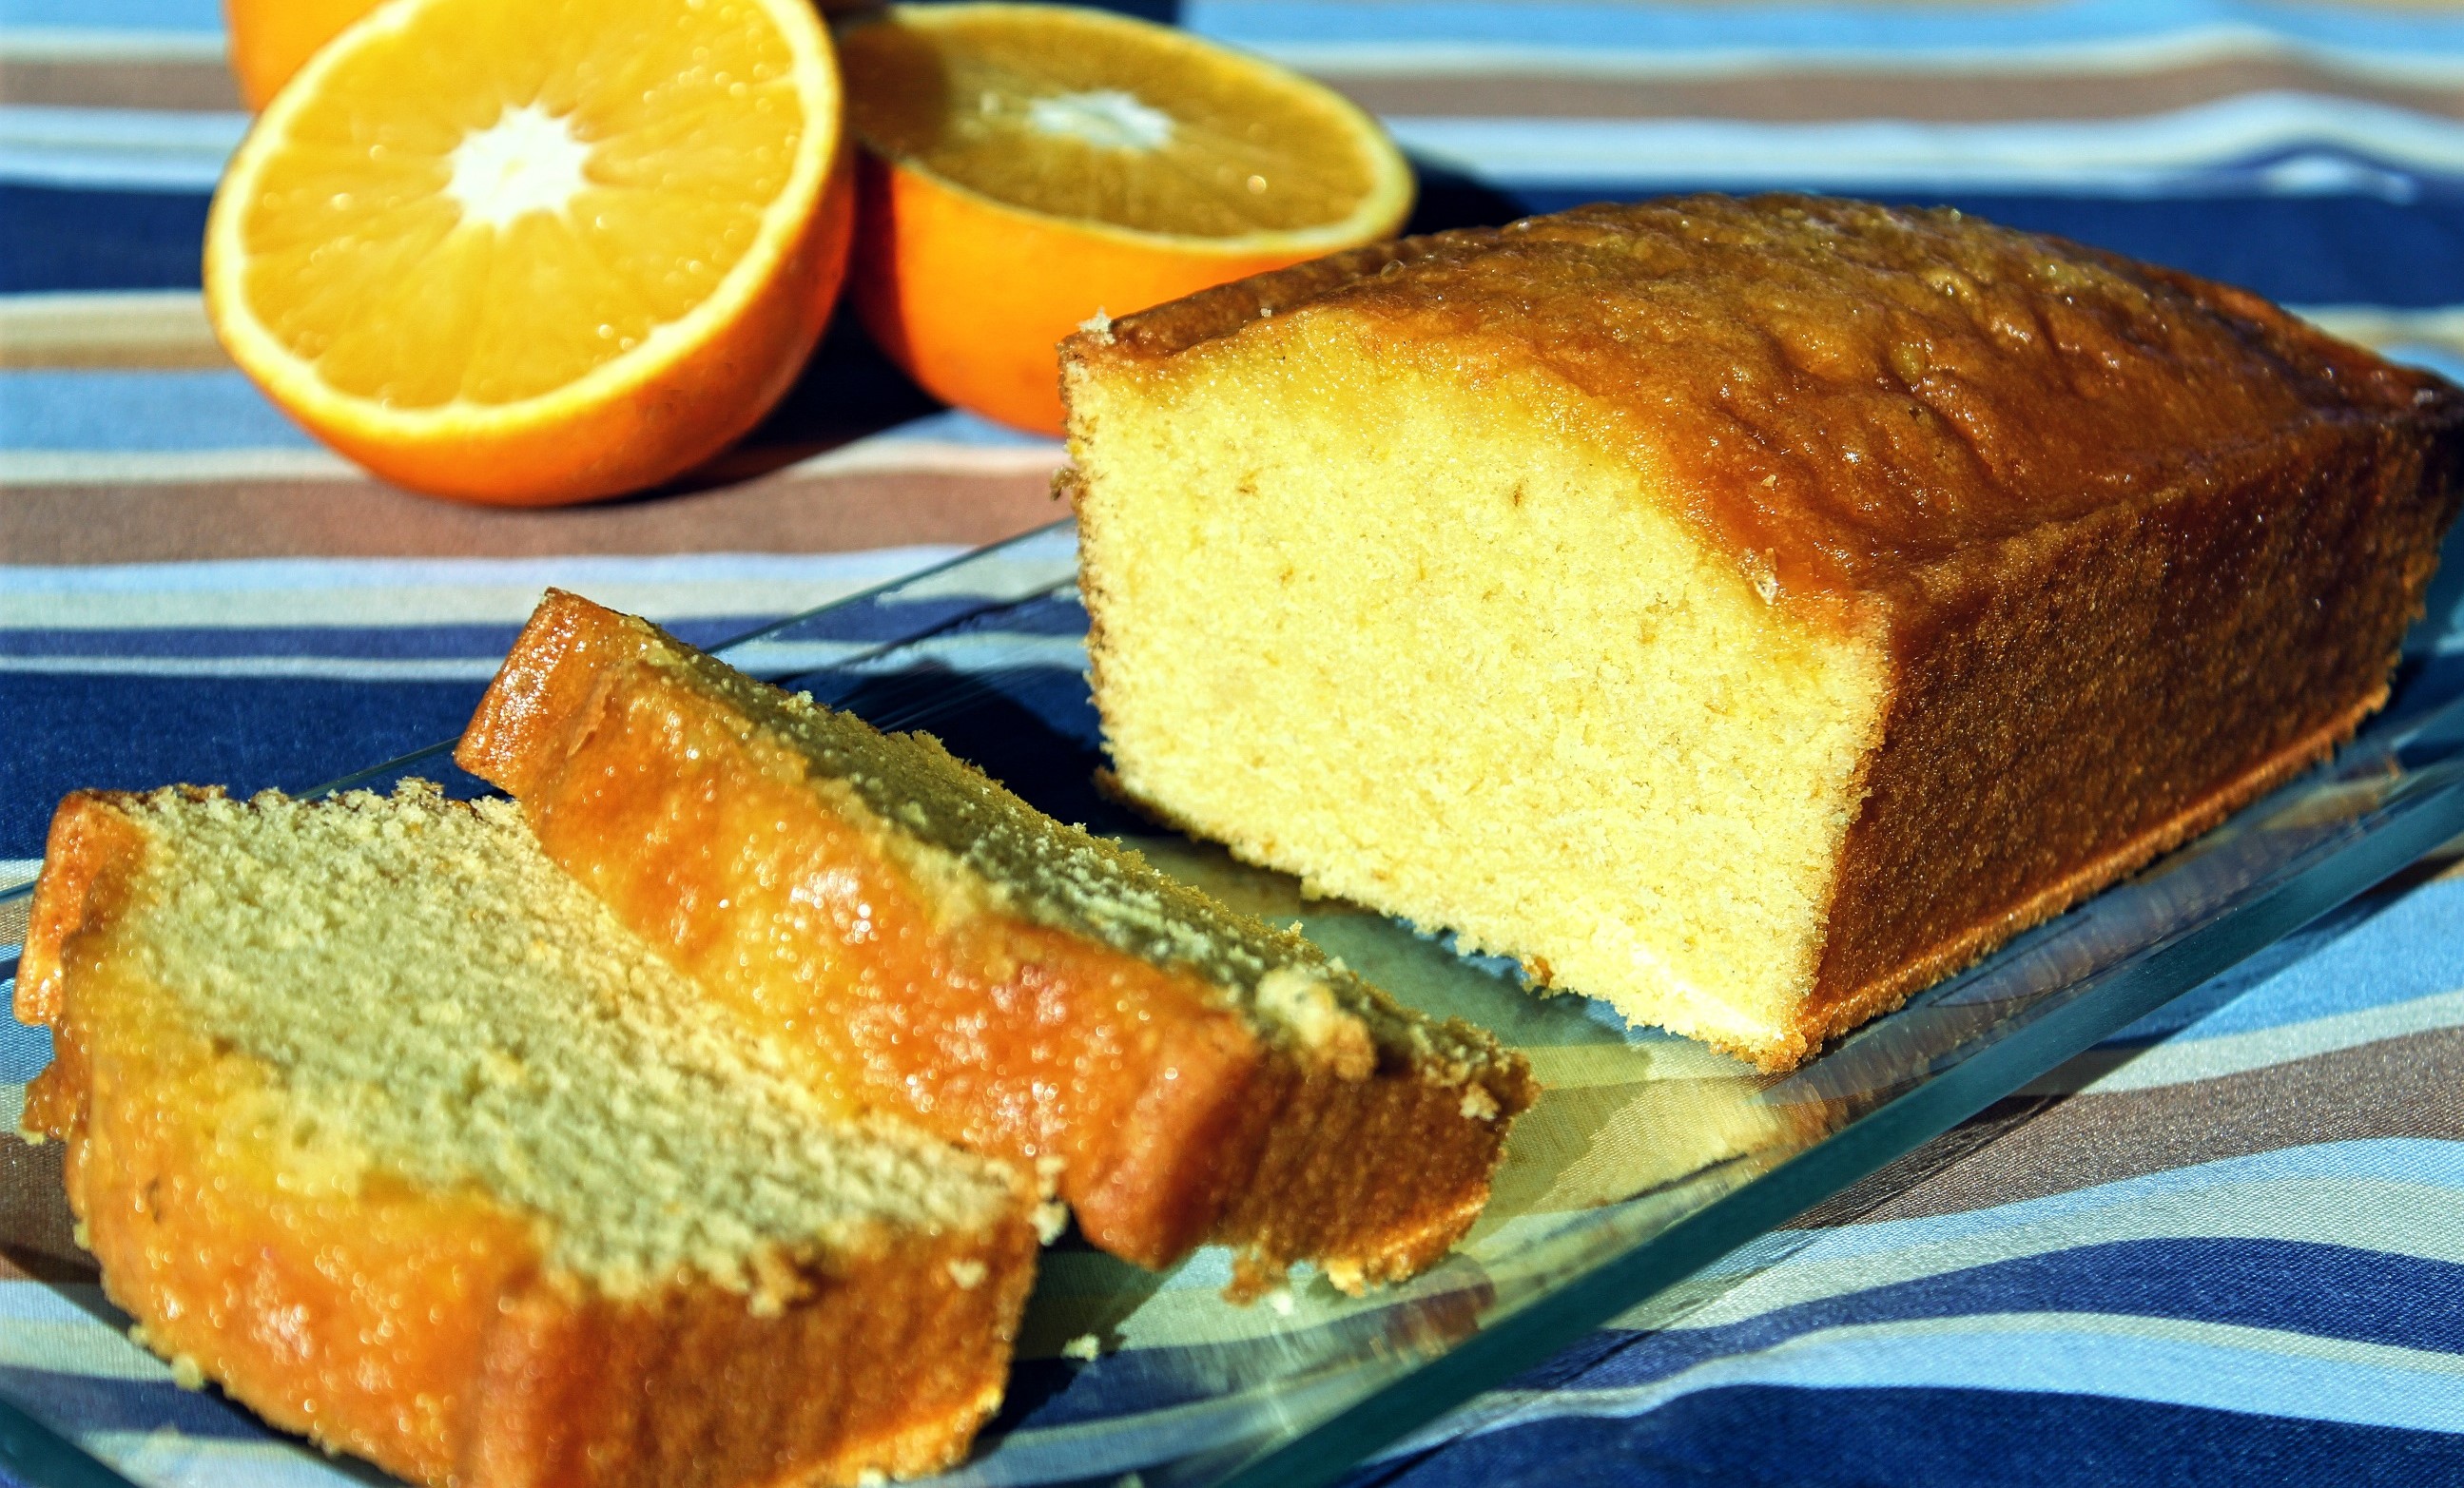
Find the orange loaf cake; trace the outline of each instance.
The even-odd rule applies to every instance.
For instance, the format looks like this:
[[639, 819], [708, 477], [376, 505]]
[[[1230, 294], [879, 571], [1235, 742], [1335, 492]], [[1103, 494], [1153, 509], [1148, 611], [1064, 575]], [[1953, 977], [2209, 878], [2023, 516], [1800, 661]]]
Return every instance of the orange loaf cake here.
[[1119, 790], [1159, 816], [1306, 882], [1520, 960], [1530, 977], [1779, 1069], [2188, 837], [2325, 755], [2377, 706], [2455, 509], [2464, 401], [2450, 384], [2337, 341], [2247, 293], [1943, 211], [1901, 211], [1834, 199], [1699, 197], [1568, 213], [1359, 250], [1087, 328], [1063, 348], [1094, 687]]
[[416, 782], [388, 799], [361, 794], [312, 804], [188, 789], [70, 796], [55, 820], [21, 968], [16, 1015], [53, 1026], [57, 1058], [27, 1091], [26, 1127], [65, 1140], [68, 1197], [110, 1295], [187, 1383], [211, 1379], [272, 1422], [419, 1481], [461, 1488], [713, 1488], [847, 1483], [951, 1465], [999, 1401], [1038, 1245], [1033, 1195], [1012, 1169], [963, 1153], [903, 1124], [839, 1115], [717, 1020], [695, 991], [547, 859], [510, 802], [460, 803]]
[[1533, 1096], [1526, 1067], [1479, 1030], [1414, 1016], [1299, 937], [1228, 910], [1120, 848], [1045, 817], [922, 734], [883, 735], [859, 720], [756, 682], [635, 619], [552, 592], [509, 656], [462, 741], [457, 760], [519, 799], [548, 852], [837, 1099], [906, 1109], [938, 1134], [1050, 1171], [1090, 1241], [1135, 1262], [1161, 1265], [1208, 1238], [1243, 1249], [1245, 1285], [1307, 1258], [1349, 1290], [1410, 1274], [1441, 1257], [1479, 1214], [1509, 1121]]

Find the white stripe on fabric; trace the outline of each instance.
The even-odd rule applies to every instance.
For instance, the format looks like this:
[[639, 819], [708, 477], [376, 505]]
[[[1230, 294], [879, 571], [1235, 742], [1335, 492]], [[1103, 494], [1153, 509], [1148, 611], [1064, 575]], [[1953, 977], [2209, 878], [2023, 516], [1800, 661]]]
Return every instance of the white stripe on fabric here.
[[226, 164], [252, 121], [247, 114], [0, 104], [0, 180], [40, 185], [211, 192]]
[[2003, 123], [1940, 123], [1896, 120], [1782, 123], [1707, 119], [1612, 120], [1389, 118], [1387, 124], [1404, 147], [1483, 177], [1523, 185], [1606, 187], [1617, 185], [1859, 186], [1904, 181], [1936, 188], [1987, 186], [2181, 192], [2207, 186], [2290, 195], [2363, 194], [2408, 200], [2419, 190], [2405, 170], [2464, 174], [2464, 123], [2368, 101], [2293, 93], [2255, 93], [2148, 117]]
[[1066, 448], [1056, 441], [1045, 444], [1010, 446], [956, 444], [876, 435], [806, 459], [789, 468], [795, 475], [947, 473], [993, 476], [1047, 474], [1060, 469], [1067, 459]]
[[1281, 40], [1243, 47], [1303, 73], [1365, 78], [1537, 76], [1598, 81], [1720, 80], [1806, 72], [2027, 76], [2115, 73], [2126, 75], [2239, 63], [2306, 66], [2382, 83], [2419, 86], [2451, 85], [2464, 79], [2464, 57], [2435, 51], [2377, 50], [2310, 44], [2256, 29], [2218, 28], [2139, 39], [2057, 43], [2020, 48], [1974, 47], [1805, 49], [1751, 45], [1684, 49], [1565, 45], [1522, 41], [1476, 44], [1400, 37], [1391, 41]]
[[250, 481], [371, 479], [360, 467], [338, 455], [317, 449], [267, 448], [191, 450], [115, 451], [0, 450], [0, 487], [40, 485], [94, 486], [111, 488], [186, 484], [217, 485]]
[[[1752, 1353], [1712, 1360], [1663, 1379], [1627, 1388], [1494, 1392], [1474, 1405], [1468, 1427], [1461, 1414], [1424, 1434], [1441, 1440], [1527, 1422], [1567, 1416], [1631, 1417], [1700, 1390], [1750, 1385], [1829, 1388], [1969, 1389], [2123, 1398], [2282, 1417], [2446, 1432], [2464, 1430], [2464, 1355], [2233, 1324], [2100, 1313], [2031, 1312], [1853, 1325], [1815, 1331]], [[1398, 1443], [1380, 1455], [1404, 1455], [1423, 1442]]]
[[[88, 656], [0, 657], [0, 674], [127, 676], [192, 679], [350, 681], [376, 684], [486, 681], [497, 672], [502, 657], [439, 658], [367, 658], [247, 655], [224, 657]], [[855, 671], [908, 669], [922, 660], [966, 674], [985, 674], [1022, 668], [1083, 671], [1088, 664], [1079, 637], [982, 632], [919, 642], [900, 649], [892, 661], [853, 666]], [[884, 647], [877, 642], [774, 642], [734, 647], [725, 654], [732, 665], [757, 674], [781, 675], [837, 667]]]
[[2201, 1039], [2194, 1027], [2167, 1041], [2139, 1049], [2091, 1050], [2015, 1093], [2022, 1096], [2071, 1093], [2122, 1093], [2210, 1080], [2416, 1033], [2464, 1026], [2464, 990], [2275, 1027]]
[[25, 63], [223, 62], [227, 52], [225, 37], [218, 32], [162, 29], [99, 29], [88, 27], [0, 24], [0, 55]]
[[2363, 304], [2359, 305], [2308, 305], [2284, 307], [2334, 335], [2373, 346], [2409, 341], [2447, 342], [2464, 348], [2464, 304], [2425, 309], [2401, 309]]
[[138, 366], [168, 357], [209, 360], [222, 357], [199, 292], [180, 290], [141, 290], [133, 291], [52, 291], [0, 295], [0, 345], [18, 365], [41, 364], [46, 358], [91, 357], [98, 351], [117, 350]]
[[2236, 59], [2305, 61], [2370, 75], [2431, 79], [2453, 77], [2464, 52], [2464, 29], [2453, 16], [2424, 9], [2299, 8], [2227, 0], [2066, 0], [2023, 6], [1645, 6], [1614, 4], [1275, 3], [1257, 0], [1190, 0], [1179, 17], [1192, 30], [1307, 69], [1359, 73], [1543, 71], [1580, 76], [1694, 77], [1796, 68], [1925, 70], [2145, 70]]
[[[0, 1368], [145, 1383], [168, 1383], [170, 1370], [155, 1357], [111, 1329], [97, 1325], [96, 1320], [80, 1312], [72, 1320], [34, 1322], [12, 1320], [0, 1333]], [[15, 1280], [0, 1284], [20, 1288], [41, 1284]]]
[[270, 1433], [256, 1440], [190, 1436], [169, 1427], [146, 1432], [97, 1432], [77, 1433], [78, 1446], [136, 1483], [169, 1488], [363, 1488], [371, 1481], [394, 1482], [329, 1462], [305, 1443]]
[[115, 1328], [101, 1324], [89, 1307], [104, 1305], [99, 1288], [90, 1284], [55, 1283], [11, 1278], [0, 1281], [0, 1366], [120, 1380], [168, 1381], [169, 1368]]

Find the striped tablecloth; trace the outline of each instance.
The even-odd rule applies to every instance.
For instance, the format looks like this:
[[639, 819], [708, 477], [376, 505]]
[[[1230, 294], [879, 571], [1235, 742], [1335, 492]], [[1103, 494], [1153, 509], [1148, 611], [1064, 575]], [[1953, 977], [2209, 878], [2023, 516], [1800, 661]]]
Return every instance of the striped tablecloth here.
[[[1363, 1483], [2464, 1482], [2464, 879], [2432, 863], [2172, 1008], [1669, 1298], [1360, 1469]], [[842, 326], [786, 406], [723, 470], [685, 490], [583, 511], [512, 514], [442, 506], [385, 490], [313, 445], [228, 367], [198, 309], [198, 235], [220, 164], [245, 126], [223, 71], [214, 0], [0, 0], [0, 886], [32, 876], [51, 803], [68, 787], [190, 779], [298, 788], [453, 733], [542, 585], [561, 582], [710, 639], [1054, 518], [1046, 485], [1058, 449], [934, 407]], [[2417, 4], [2296, 7], [2224, 0], [2059, 0], [1980, 4], [1207, 3], [1139, 8], [1325, 77], [1378, 112], [1423, 167], [1422, 228], [1678, 189], [1790, 186], [1956, 206], [2247, 284], [2356, 338], [2464, 377], [2464, 14]], [[1, 1253], [0, 1377], [73, 1424], [134, 1437], [183, 1422], [157, 1382], [43, 1349], [46, 1312], [78, 1263], [60, 1240]], [[30, 1159], [0, 1149], [0, 1197]], [[0, 1059], [42, 1058], [21, 1038]]]

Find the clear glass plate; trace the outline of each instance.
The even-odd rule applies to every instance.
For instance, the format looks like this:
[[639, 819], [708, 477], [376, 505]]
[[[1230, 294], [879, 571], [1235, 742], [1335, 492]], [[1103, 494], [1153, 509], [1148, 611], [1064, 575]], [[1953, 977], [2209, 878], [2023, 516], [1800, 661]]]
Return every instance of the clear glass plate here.
[[[2410, 667], [2391, 707], [2332, 762], [1786, 1076], [1765, 1076], [1698, 1044], [1623, 1023], [1582, 997], [1530, 996], [1503, 965], [1457, 955], [1441, 940], [1353, 906], [1303, 899], [1294, 883], [1126, 816], [1093, 790], [1098, 733], [1084, 681], [1072, 536], [1066, 523], [738, 639], [720, 652], [744, 669], [858, 711], [885, 729], [927, 729], [1049, 812], [1133, 840], [1158, 865], [1309, 935], [1418, 1008], [1480, 1022], [1529, 1056], [1547, 1094], [1516, 1126], [1489, 1211], [1449, 1260], [1406, 1285], [1350, 1300], [1304, 1270], [1287, 1294], [1244, 1308], [1221, 1301], [1229, 1258], [1211, 1250], [1155, 1276], [1067, 1240], [1045, 1255], [1004, 1410], [951, 1484], [1142, 1483], [1148, 1487], [1318, 1483], [1844, 1188], [2464, 831], [2464, 707]], [[331, 1461], [226, 1405], [229, 1436], [211, 1452], [186, 1451], [141, 1428], [144, 1411], [56, 1388], [59, 1371], [155, 1382], [168, 1373], [114, 1330], [124, 1324], [86, 1282], [53, 1283], [65, 1302], [38, 1339], [10, 1311], [0, 1331], [20, 1330], [0, 1370], [0, 1459], [41, 1484], [369, 1481], [368, 1470]], [[485, 789], [451, 768], [443, 743], [328, 787], [383, 786], [407, 774], [442, 778], [459, 795]], [[59, 1223], [18, 1202], [6, 1208], [10, 1224]]]

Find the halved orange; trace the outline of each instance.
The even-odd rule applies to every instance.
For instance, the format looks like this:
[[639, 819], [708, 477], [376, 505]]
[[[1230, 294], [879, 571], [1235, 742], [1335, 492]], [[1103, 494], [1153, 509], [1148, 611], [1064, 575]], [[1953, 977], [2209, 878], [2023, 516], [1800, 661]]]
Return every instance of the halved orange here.
[[429, 493], [501, 504], [552, 504], [635, 491], [688, 470], [747, 430], [786, 388], [818, 338], [844, 273], [852, 206], [832, 47], [808, 0], [388, 0], [319, 51], [266, 109], [230, 165], [209, 219], [206, 304], [226, 348], [269, 396], [320, 437], [388, 480]]
[[244, 102], [253, 110], [262, 110], [283, 84], [317, 50], [382, 0], [224, 0], [228, 59]]
[[1340, 95], [1287, 71], [1164, 27], [1091, 11], [1038, 4], [902, 5], [840, 29], [851, 126], [863, 147], [854, 295], [866, 325], [893, 359], [935, 396], [1023, 428], [1058, 433], [1062, 420], [1055, 344], [1097, 311], [1122, 315], [1236, 278], [1393, 234], [1414, 198], [1410, 167], [1375, 121]]

